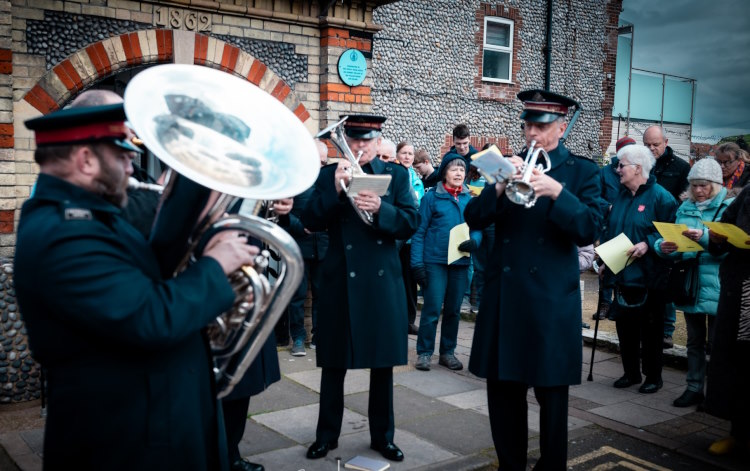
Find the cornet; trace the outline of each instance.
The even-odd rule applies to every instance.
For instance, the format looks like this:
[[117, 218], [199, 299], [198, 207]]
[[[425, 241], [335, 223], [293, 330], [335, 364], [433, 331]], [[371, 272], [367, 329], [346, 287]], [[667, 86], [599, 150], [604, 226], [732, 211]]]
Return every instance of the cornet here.
[[[511, 180], [507, 185], [505, 191], [506, 195], [511, 202], [522, 205], [526, 208], [530, 208], [534, 206], [537, 199], [533, 188], [530, 183], [530, 179], [534, 169], [536, 169], [543, 173], [549, 172], [551, 165], [551, 161], [549, 155], [542, 147], [536, 148], [536, 141], [531, 141], [527, 151], [521, 178]], [[544, 163], [538, 163], [540, 153], [544, 160]]]
[[[363, 152], [359, 151], [357, 156], [355, 157], [346, 141], [344, 133], [344, 124], [348, 118], [348, 115], [339, 121], [318, 133], [315, 138], [324, 139], [330, 139], [338, 149], [350, 162], [351, 166], [347, 169], [350, 179], [356, 175], [364, 173], [359, 164], [359, 160]], [[354, 200], [353, 196], [349, 195], [349, 188], [342, 179], [338, 182], [347, 195], [354, 209], [362, 221], [369, 225], [373, 224], [373, 215], [369, 212], [358, 208]]]

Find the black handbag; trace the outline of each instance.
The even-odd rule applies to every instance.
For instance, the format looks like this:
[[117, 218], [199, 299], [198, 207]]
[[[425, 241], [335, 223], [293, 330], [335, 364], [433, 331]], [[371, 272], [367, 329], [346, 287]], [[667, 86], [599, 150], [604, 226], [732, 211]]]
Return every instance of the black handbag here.
[[678, 305], [685, 306], [691, 306], [695, 304], [697, 300], [699, 285], [699, 255], [696, 257], [676, 262], [671, 268], [668, 280], [666, 293], [669, 300]]

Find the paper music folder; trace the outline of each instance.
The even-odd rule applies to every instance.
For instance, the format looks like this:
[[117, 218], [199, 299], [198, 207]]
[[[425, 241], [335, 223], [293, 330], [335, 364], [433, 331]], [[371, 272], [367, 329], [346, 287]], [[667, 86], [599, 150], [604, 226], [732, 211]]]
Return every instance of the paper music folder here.
[[387, 174], [380, 175], [364, 174], [353, 175], [349, 185], [348, 196], [352, 197], [357, 196], [360, 191], [368, 190], [373, 192], [379, 196], [383, 196], [387, 192], [392, 176]]

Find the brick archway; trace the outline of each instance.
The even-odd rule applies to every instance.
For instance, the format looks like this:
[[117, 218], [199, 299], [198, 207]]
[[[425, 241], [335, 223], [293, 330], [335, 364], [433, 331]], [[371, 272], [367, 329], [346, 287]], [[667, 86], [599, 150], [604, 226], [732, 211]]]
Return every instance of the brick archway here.
[[236, 47], [218, 39], [196, 33], [163, 29], [154, 29], [133, 32], [111, 37], [90, 45], [71, 55], [47, 72], [22, 98], [43, 115], [57, 110], [72, 97], [102, 79], [120, 71], [137, 66], [175, 62], [175, 35], [180, 34], [181, 44], [193, 42], [192, 63], [222, 70], [246, 79], [270, 94], [292, 111], [309, 129], [313, 128], [310, 114], [288, 85], [262, 62]]

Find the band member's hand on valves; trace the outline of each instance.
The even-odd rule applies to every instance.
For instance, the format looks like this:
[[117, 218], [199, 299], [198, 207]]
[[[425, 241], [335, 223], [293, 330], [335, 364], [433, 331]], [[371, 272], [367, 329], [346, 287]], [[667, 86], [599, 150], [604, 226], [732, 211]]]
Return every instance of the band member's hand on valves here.
[[273, 210], [276, 214], [281, 216], [286, 215], [290, 213], [293, 207], [293, 198], [287, 198], [283, 199], [277, 200], [273, 202]]
[[537, 198], [547, 196], [554, 200], [556, 200], [563, 188], [561, 184], [553, 178], [542, 172], [537, 169], [533, 169], [530, 182]]
[[373, 192], [364, 190], [358, 193], [358, 194], [354, 199], [356, 206], [360, 209], [368, 212], [372, 214], [378, 214], [381, 204], [381, 200], [379, 196]]
[[341, 182], [343, 179], [344, 185], [348, 186], [350, 182], [351, 178], [349, 167], [351, 167], [351, 163], [345, 160], [340, 160], [334, 175], [335, 181], [335, 185], [336, 191], [340, 194], [343, 189]]
[[245, 265], [253, 265], [255, 258], [259, 252], [259, 248], [248, 244], [246, 237], [242, 235], [237, 231], [223, 231], [212, 238], [207, 245], [203, 255], [212, 257], [220, 264], [225, 274], [229, 274], [241, 267]]

